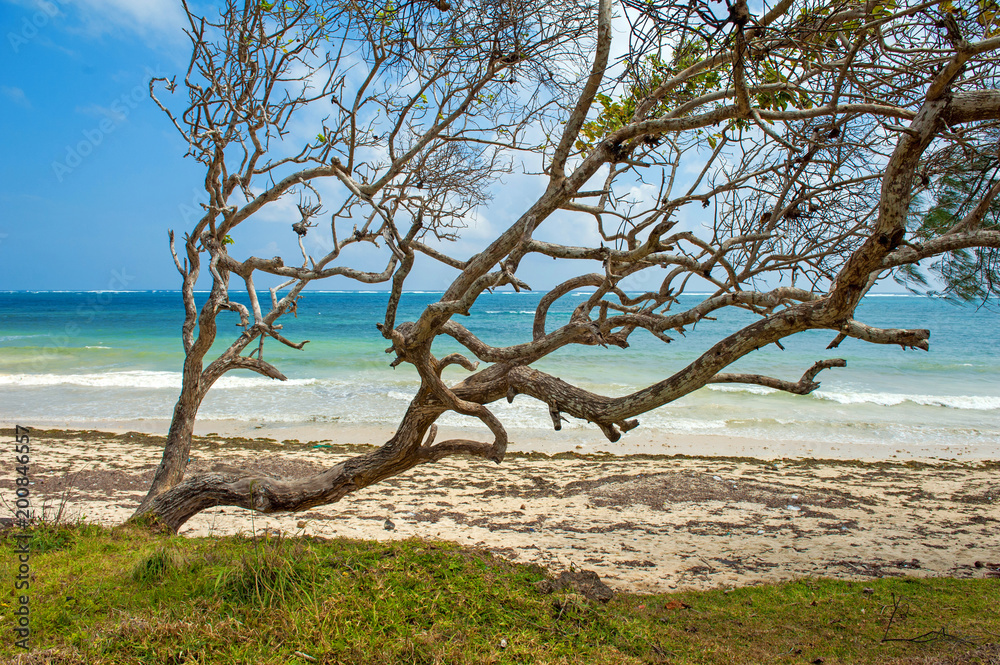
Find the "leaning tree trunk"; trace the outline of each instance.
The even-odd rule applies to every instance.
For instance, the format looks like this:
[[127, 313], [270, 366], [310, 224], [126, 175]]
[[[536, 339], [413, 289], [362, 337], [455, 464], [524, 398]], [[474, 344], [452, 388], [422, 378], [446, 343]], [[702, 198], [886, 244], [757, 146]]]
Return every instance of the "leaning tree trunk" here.
[[[174, 236], [170, 232], [170, 245], [176, 265], [183, 276], [182, 296], [185, 307], [185, 318], [182, 327], [182, 337], [185, 350], [181, 391], [175, 406], [162, 457], [148, 492], [133, 517], [142, 513], [151, 500], [175, 486], [183, 480], [190, 454], [191, 440], [198, 411], [209, 389], [223, 372], [218, 370], [222, 358], [211, 364], [206, 372], [204, 360], [216, 339], [217, 329], [216, 317], [221, 309], [234, 309], [228, 298], [229, 272], [215, 266], [225, 255], [225, 246], [207, 234], [200, 240], [212, 254], [213, 278], [212, 289], [200, 312], [196, 309], [194, 290], [200, 266], [199, 252], [194, 239], [198, 234], [188, 237], [186, 243], [188, 261], [182, 266], [174, 250]], [[245, 329], [239, 340], [244, 346], [254, 337]], [[242, 317], [245, 328], [247, 316]]]
[[210, 473], [191, 477], [146, 499], [130, 520], [158, 525], [176, 532], [191, 517], [204, 510], [218, 505], [237, 506], [265, 513], [300, 511], [335, 502], [353, 492], [403, 472], [420, 464], [437, 460], [456, 451], [456, 442], [446, 442], [431, 446], [436, 429], [433, 423], [445, 410], [422, 389], [411, 404], [394, 436], [380, 448], [337, 464], [322, 472], [302, 479], [288, 480], [260, 474], [230, 474]]
[[137, 511], [137, 515], [152, 499], [175, 486], [183, 480], [187, 464], [190, 457], [191, 441], [198, 411], [205, 394], [200, 385], [201, 376], [200, 363], [186, 363], [182, 383], [182, 389], [174, 409], [172, 418], [165, 442], [163, 455], [154, 475], [149, 491]]

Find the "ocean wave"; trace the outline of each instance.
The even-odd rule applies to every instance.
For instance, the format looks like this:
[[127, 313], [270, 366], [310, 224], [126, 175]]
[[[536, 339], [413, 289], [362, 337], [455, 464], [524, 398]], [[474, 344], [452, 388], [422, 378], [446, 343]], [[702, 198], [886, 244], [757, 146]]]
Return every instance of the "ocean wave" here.
[[114, 347], [98, 345], [94, 345], [92, 346], [85, 346], [82, 348], [87, 349], [111, 349]]
[[944, 407], [965, 410], [991, 410], [1000, 409], [1000, 396], [964, 395], [951, 396], [912, 394], [852, 392], [835, 392], [817, 391], [811, 394], [815, 398], [836, 402], [842, 404], [873, 404], [883, 406], [895, 406], [908, 402], [923, 406]]
[[[152, 293], [155, 291], [131, 290], [118, 290], [105, 289], [101, 290], [23, 290], [1, 291], [5, 293], [13, 294], [17, 293], [40, 294], [93, 294], [116, 293], [134, 293], [138, 294], [147, 293]], [[178, 293], [180, 291], [172, 291]], [[208, 291], [203, 291], [207, 293]]]
[[[941, 395], [876, 392], [866, 392], [817, 390], [809, 394], [810, 398], [823, 401], [828, 401], [846, 405], [857, 404], [870, 404], [878, 406], [896, 406], [908, 403], [924, 406], [941, 407], [965, 410], [991, 410], [1000, 409], [1000, 396], [978, 395]], [[765, 386], [750, 385], [710, 384], [708, 388], [714, 392], [741, 393], [756, 395], [768, 395], [782, 392]]]
[[728, 422], [723, 420], [707, 420], [684, 418], [671, 418], [658, 422], [654, 419], [648, 424], [652, 427], [669, 432], [675, 432], [685, 433], [709, 430], [725, 430], [728, 426]]
[[483, 313], [491, 315], [499, 315], [503, 314], [514, 315], [531, 315], [535, 314], [535, 310], [510, 310], [506, 311], [498, 310], [487, 310]]
[[[21, 387], [36, 387], [66, 385], [85, 387], [108, 387], [162, 389], [179, 389], [181, 385], [181, 374], [176, 372], [154, 371], [123, 371], [119, 372], [81, 374], [22, 374], [0, 375], [0, 385], [15, 385]], [[250, 377], [224, 376], [215, 383], [214, 389], [233, 389], [280, 385], [287, 386], [299, 386], [316, 384], [320, 381], [316, 379], [292, 379], [282, 382], [262, 377]]]
[[766, 395], [779, 392], [775, 389], [764, 386], [760, 386], [752, 384], [710, 384], [706, 387], [710, 390], [718, 392], [739, 393], [748, 393], [758, 395]]

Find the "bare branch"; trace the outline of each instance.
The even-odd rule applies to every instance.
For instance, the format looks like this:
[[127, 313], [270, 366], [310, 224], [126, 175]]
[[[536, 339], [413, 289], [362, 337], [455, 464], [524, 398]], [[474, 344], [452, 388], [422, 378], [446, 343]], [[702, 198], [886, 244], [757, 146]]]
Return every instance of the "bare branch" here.
[[757, 374], [735, 373], [719, 373], [707, 383], [731, 383], [754, 384], [800, 395], [808, 394], [820, 387], [820, 383], [813, 381], [816, 375], [824, 369], [832, 367], [847, 367], [847, 362], [843, 359], [832, 359], [817, 362], [805, 372], [800, 380], [796, 382], [792, 382]]

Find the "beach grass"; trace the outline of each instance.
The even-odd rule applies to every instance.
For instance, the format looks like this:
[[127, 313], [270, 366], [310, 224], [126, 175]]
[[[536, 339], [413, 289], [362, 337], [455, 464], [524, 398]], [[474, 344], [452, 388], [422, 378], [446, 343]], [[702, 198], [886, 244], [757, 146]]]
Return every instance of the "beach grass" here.
[[[45, 663], [602, 663], [1000, 663], [1000, 580], [898, 577], [850, 581], [816, 578], [771, 585], [654, 595], [619, 593], [605, 605], [568, 590], [544, 594], [535, 586], [548, 575], [543, 568], [512, 563], [485, 551], [419, 539], [386, 542], [263, 535], [203, 538], [157, 535], [136, 527], [40, 524], [31, 528], [31, 651], [16, 648], [9, 629], [0, 649], [2, 662]], [[9, 582], [15, 577], [14, 530], [3, 533], [0, 575]], [[17, 598], [13, 590], [0, 601], [3, 624], [10, 627]]]

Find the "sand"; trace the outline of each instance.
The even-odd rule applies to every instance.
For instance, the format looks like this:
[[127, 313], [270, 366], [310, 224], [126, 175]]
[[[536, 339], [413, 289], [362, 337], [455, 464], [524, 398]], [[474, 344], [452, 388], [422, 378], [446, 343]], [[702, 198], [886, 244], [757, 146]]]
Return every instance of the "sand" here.
[[[610, 586], [642, 592], [738, 586], [820, 575], [856, 579], [893, 575], [976, 577], [993, 574], [987, 563], [1000, 561], [1000, 463], [987, 461], [885, 461], [815, 460], [806, 455], [778, 460], [758, 449], [759, 458], [646, 455], [565, 455], [554, 457], [514, 452], [502, 465], [456, 458], [421, 467], [350, 496], [338, 503], [297, 514], [263, 515], [232, 507], [205, 510], [182, 527], [182, 535], [199, 536], [262, 532], [373, 539], [430, 538], [487, 549], [516, 562], [543, 564], [556, 572], [571, 567], [595, 570]], [[115, 525], [127, 519], [144, 493], [162, 451], [162, 439], [143, 435], [72, 431], [48, 431], [34, 434], [30, 467], [33, 507], [51, 519], [63, 504], [61, 518]], [[307, 476], [354, 453], [344, 438], [310, 443], [200, 437], [194, 446], [188, 473], [249, 468], [278, 475]], [[13, 493], [12, 473], [0, 482], [0, 494], [10, 498]]]

